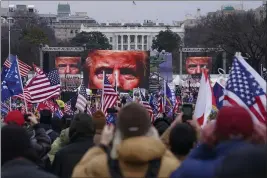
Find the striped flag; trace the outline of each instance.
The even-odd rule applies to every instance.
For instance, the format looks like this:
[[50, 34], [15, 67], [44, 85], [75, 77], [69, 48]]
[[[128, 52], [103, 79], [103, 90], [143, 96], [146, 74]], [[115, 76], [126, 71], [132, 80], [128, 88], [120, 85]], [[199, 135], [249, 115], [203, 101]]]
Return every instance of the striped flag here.
[[176, 99], [175, 104], [173, 109], [173, 113], [179, 112], [179, 106], [183, 104], [182, 103], [180, 97], [181, 96], [176, 96]]
[[109, 108], [111, 108], [115, 106], [117, 102], [118, 95], [112, 86], [109, 82], [109, 81], [106, 75], [104, 75], [104, 80], [103, 93], [104, 91], [102, 104], [103, 106], [103, 111], [106, 116], [108, 115], [107, 110]]
[[69, 115], [72, 115], [73, 113], [72, 109], [71, 108], [71, 100], [67, 101], [64, 105], [64, 112]]
[[161, 91], [159, 91], [157, 101], [158, 102], [157, 105], [157, 112], [159, 113], [163, 113], [164, 112], [163, 109], [164, 108], [163, 105], [163, 101], [161, 93]]
[[260, 122], [266, 123], [266, 81], [244, 60], [242, 56], [237, 56], [234, 60], [232, 65], [232, 69], [229, 76], [225, 89], [224, 105], [237, 105], [245, 108], [250, 114], [255, 122], [261, 121]]
[[141, 101], [143, 105], [148, 112], [150, 116], [151, 120], [152, 124], [153, 123], [155, 119], [152, 108], [151, 107], [149, 103], [145, 98], [141, 91], [140, 90], [141, 100]]
[[[20, 75], [23, 77], [27, 76], [29, 72], [32, 68], [32, 67], [21, 61], [22, 60], [16, 59], [18, 60], [19, 70]], [[3, 65], [9, 69], [11, 67], [11, 63], [9, 59], [7, 58]]]
[[87, 97], [85, 85], [82, 83], [80, 89], [77, 99], [75, 107], [79, 110], [83, 112], [85, 111], [87, 103]]
[[[32, 78], [30, 82], [24, 87], [24, 92], [25, 98], [27, 102], [34, 103], [39, 103], [51, 98], [56, 97], [60, 95], [60, 80], [57, 68], [53, 70], [48, 73], [49, 74], [44, 73], [41, 69], [36, 66], [34, 66], [36, 72], [36, 76]], [[23, 94], [20, 94], [15, 96], [22, 99], [24, 99]]]

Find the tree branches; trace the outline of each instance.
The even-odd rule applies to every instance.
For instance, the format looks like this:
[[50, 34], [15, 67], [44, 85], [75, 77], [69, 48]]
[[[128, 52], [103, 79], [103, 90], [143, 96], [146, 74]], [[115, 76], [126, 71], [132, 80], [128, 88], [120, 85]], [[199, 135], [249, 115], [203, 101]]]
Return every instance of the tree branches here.
[[[199, 46], [208, 47], [217, 47], [219, 46], [229, 53], [233, 54], [238, 51], [242, 53], [243, 56], [247, 57], [249, 62], [255, 69], [259, 71], [259, 65], [266, 53], [267, 36], [267, 32], [265, 23], [258, 20], [252, 10], [247, 12], [239, 13], [235, 13], [227, 15], [223, 14], [218, 14], [202, 18], [197, 26], [186, 30], [186, 34], [185, 43], [188, 45], [193, 45], [195, 41]], [[196, 35], [199, 31], [199, 39], [194, 39], [198, 36]]]

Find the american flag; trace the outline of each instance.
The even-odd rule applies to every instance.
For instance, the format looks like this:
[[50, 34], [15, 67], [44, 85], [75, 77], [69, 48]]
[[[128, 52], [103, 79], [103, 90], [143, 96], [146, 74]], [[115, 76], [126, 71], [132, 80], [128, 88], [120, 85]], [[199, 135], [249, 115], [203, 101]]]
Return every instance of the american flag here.
[[235, 58], [232, 65], [232, 69], [227, 82], [225, 90], [224, 105], [238, 105], [247, 109], [255, 121], [259, 121], [265, 123], [266, 121], [266, 83], [256, 71], [240, 56]]
[[179, 111], [179, 107], [182, 103], [180, 97], [181, 96], [176, 96], [176, 99], [175, 104], [173, 109], [173, 113], [175, 113]]
[[86, 112], [88, 115], [92, 115], [91, 109], [89, 105], [87, 105], [86, 108]]
[[67, 101], [64, 105], [64, 112], [68, 115], [73, 115], [73, 112], [71, 108], [71, 100]]
[[108, 112], [107, 114], [107, 109], [110, 108], [111, 108], [115, 106], [117, 102], [118, 95], [112, 86], [109, 82], [109, 81], [106, 75], [104, 75], [104, 82], [103, 93], [104, 91], [102, 104], [103, 106], [103, 111], [107, 117]]
[[[19, 71], [20, 75], [23, 77], [27, 76], [29, 71], [33, 68], [30, 66], [18, 59]], [[3, 65], [9, 69], [11, 67], [11, 63], [9, 59], [7, 58]]]
[[[37, 75], [31, 79], [31, 80], [24, 88], [24, 93], [26, 101], [32, 103], [39, 103], [51, 98], [55, 97], [60, 95], [60, 81], [59, 74], [57, 69], [55, 69], [51, 71], [47, 74], [43, 72], [40, 68], [36, 67], [35, 66], [35, 71], [37, 71]], [[21, 95], [17, 95], [18, 98], [24, 99], [23, 94], [19, 94]]]
[[8, 113], [10, 108], [9, 109], [9, 105], [4, 102], [1, 102], [1, 113], [7, 114]]
[[83, 112], [84, 112], [85, 108], [86, 110], [87, 101], [87, 97], [85, 85], [82, 83], [80, 89], [77, 99], [75, 107], [79, 110]]
[[157, 103], [158, 101], [157, 106], [157, 112], [159, 113], [163, 113], [164, 112], [163, 109], [164, 108], [163, 105], [163, 101], [161, 93], [161, 91], [159, 91], [158, 94]]
[[141, 101], [143, 105], [148, 112], [150, 116], [151, 120], [152, 124], [153, 123], [155, 119], [152, 108], [151, 107], [149, 103], [145, 98], [141, 91], [140, 90], [141, 100]]

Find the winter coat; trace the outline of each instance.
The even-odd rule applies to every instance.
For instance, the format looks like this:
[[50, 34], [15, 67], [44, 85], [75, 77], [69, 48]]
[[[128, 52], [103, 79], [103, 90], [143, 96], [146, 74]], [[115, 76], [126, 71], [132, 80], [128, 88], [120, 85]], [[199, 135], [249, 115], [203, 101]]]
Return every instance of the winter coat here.
[[80, 137], [70, 141], [68, 145], [64, 147], [56, 153], [54, 161], [52, 165], [52, 170], [55, 175], [57, 175], [62, 178], [70, 178], [72, 174], [72, 172], [75, 166], [80, 160], [89, 148], [93, 147], [94, 145], [92, 136], [88, 136], [86, 137]]
[[226, 141], [219, 144], [214, 148], [204, 144], [199, 145], [198, 147], [194, 148], [184, 161], [183, 161], [181, 165], [171, 176], [171, 178], [214, 178], [217, 167], [219, 167], [222, 162], [223, 158], [229, 154], [231, 152], [239, 148], [241, 148], [248, 145], [249, 143], [239, 140], [228, 140], [230, 141]]
[[60, 136], [55, 140], [51, 146], [51, 149], [49, 153], [48, 152], [48, 156], [51, 162], [55, 161], [54, 160], [55, 154], [63, 147], [69, 143], [69, 128], [66, 129], [61, 131]]
[[[144, 136], [139, 137], [135, 137], [124, 140], [118, 145], [117, 150], [119, 165], [122, 173], [124, 177], [144, 177], [147, 171], [148, 167], [148, 162], [155, 159], [161, 158], [161, 163], [159, 171], [158, 177], [169, 177], [172, 172], [179, 166], [179, 162], [175, 157], [165, 146], [160, 139]], [[89, 150], [75, 168], [72, 175], [73, 178], [98, 177], [103, 177], [107, 178], [111, 177], [108, 166], [107, 157], [107, 153], [100, 147], [96, 146]]]
[[26, 159], [22, 158], [18, 159], [17, 159], [9, 161], [2, 166], [1, 169], [1, 178], [19, 178], [23, 177], [32, 178], [57, 178], [57, 177], [42, 170], [36, 165], [32, 162]]
[[59, 135], [58, 133], [53, 130], [51, 125], [47, 124], [40, 123], [40, 126], [45, 129], [45, 130], [47, 134], [50, 138], [51, 140], [51, 144], [54, 142]]
[[[27, 130], [31, 137], [31, 141], [34, 149], [36, 150], [39, 157], [40, 158], [42, 158], [50, 151], [51, 147], [51, 140], [49, 136], [47, 135], [45, 130], [39, 125], [41, 124], [37, 124], [32, 127], [28, 128]], [[31, 130], [32, 129], [34, 130]]]

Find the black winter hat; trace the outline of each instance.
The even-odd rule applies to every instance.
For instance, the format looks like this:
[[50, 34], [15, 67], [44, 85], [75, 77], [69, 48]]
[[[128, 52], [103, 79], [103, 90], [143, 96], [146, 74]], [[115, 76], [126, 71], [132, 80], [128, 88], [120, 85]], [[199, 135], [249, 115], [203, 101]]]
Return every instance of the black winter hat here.
[[43, 109], [45, 110], [41, 110], [40, 113], [40, 123], [47, 124], [51, 125], [52, 113], [50, 110]]
[[151, 126], [151, 120], [147, 111], [143, 106], [137, 103], [133, 102], [126, 105], [119, 111], [117, 120], [116, 121], [116, 125], [117, 127], [121, 132], [124, 138], [126, 138], [145, 135], [149, 130]]
[[95, 127], [93, 122], [92, 117], [85, 113], [80, 113], [75, 115], [73, 120], [70, 126], [69, 132], [69, 136], [70, 138], [80, 136], [94, 136], [95, 132]]
[[22, 157], [27, 158], [32, 153], [30, 152], [34, 152], [29, 136], [26, 130], [23, 128], [19, 126], [14, 124], [10, 124], [3, 127], [2, 126], [1, 133], [1, 144], [2, 142], [1, 149], [1, 161], [2, 165], [8, 161], [10, 161], [16, 158]]

